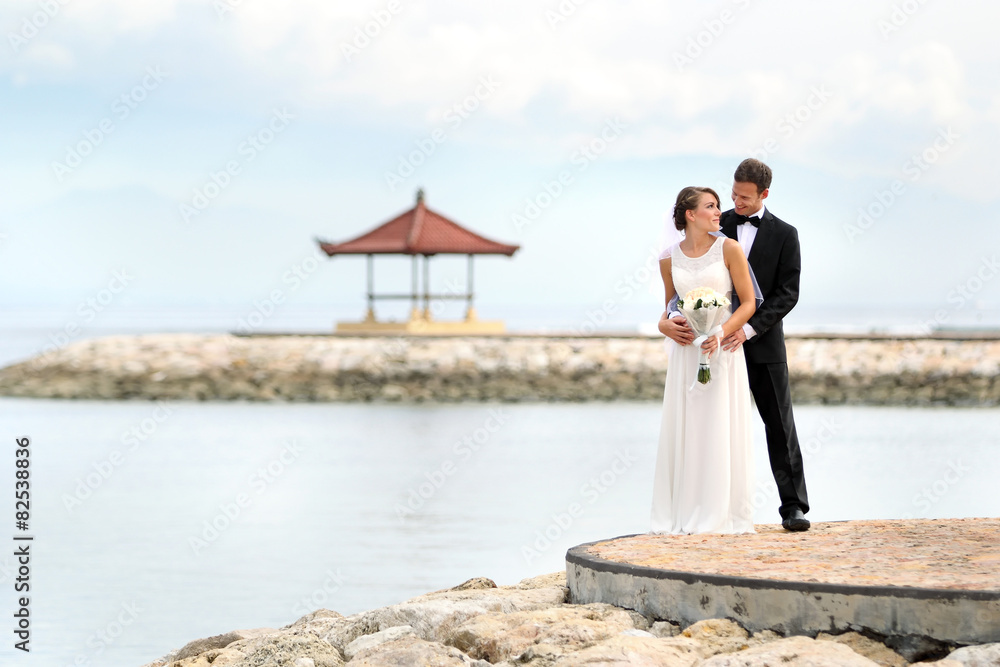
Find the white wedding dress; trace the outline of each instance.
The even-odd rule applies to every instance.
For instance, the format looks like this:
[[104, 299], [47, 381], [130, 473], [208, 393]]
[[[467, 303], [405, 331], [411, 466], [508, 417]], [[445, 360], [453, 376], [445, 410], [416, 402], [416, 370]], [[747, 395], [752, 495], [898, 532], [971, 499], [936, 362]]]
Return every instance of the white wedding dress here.
[[[752, 451], [751, 401], [743, 348], [731, 353], [719, 348], [710, 359], [712, 381], [704, 385], [696, 382], [699, 349], [693, 345], [680, 346], [668, 339], [670, 356], [665, 386], [660, 437], [654, 479], [651, 527], [653, 533], [754, 533], [752, 501], [754, 474]], [[732, 298], [732, 280], [723, 258], [724, 238], [720, 237], [704, 256], [689, 259], [676, 244], [670, 250], [673, 283], [679, 296], [699, 287], [709, 287]]]

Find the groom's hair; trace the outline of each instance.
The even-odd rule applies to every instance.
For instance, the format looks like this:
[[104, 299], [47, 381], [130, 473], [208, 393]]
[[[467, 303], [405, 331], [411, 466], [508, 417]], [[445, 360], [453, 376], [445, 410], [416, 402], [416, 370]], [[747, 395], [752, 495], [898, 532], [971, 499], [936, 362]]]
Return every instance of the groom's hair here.
[[720, 205], [720, 199], [717, 193], [713, 189], [706, 187], [699, 187], [689, 186], [681, 190], [677, 197], [673, 213], [675, 228], [682, 231], [686, 226], [686, 211], [696, 209], [703, 194], [710, 194], [715, 198], [717, 207]]
[[741, 162], [734, 173], [734, 181], [742, 183], [751, 183], [755, 184], [759, 195], [765, 190], [769, 188], [772, 180], [772, 171], [767, 165], [760, 161], [752, 158], [748, 158]]

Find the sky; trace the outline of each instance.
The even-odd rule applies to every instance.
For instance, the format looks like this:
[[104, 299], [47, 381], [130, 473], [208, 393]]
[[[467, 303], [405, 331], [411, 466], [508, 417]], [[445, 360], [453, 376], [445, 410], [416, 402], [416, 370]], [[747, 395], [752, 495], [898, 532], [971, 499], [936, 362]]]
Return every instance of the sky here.
[[[682, 186], [714, 186], [727, 205], [733, 170], [745, 156], [761, 158], [775, 171], [767, 206], [799, 231], [803, 261], [798, 321], [823, 325], [851, 312], [898, 319], [901, 325], [1000, 321], [1000, 232], [995, 224], [1000, 143], [1000, 55], [994, 37], [1000, 6], [990, 2], [729, 0], [689, 3], [655, 0], [482, 0], [478, 2], [207, 0], [7, 0], [0, 7], [0, 305], [8, 320], [43, 311], [57, 322], [125, 321], [156, 310], [226, 312], [223, 325], [235, 327], [238, 315], [274, 310], [271, 326], [298, 308], [355, 320], [364, 313], [364, 260], [320, 256], [315, 239], [347, 240], [409, 209], [421, 187], [429, 207], [488, 237], [522, 246], [514, 258], [482, 257], [476, 263], [477, 310], [486, 319], [508, 315], [525, 326], [578, 328], [588, 322], [630, 326], [658, 319], [664, 297], [654, 266], [664, 216]], [[410, 265], [402, 257], [376, 260], [376, 288], [407, 290]], [[431, 264], [434, 289], [447, 291], [464, 282], [465, 258], [436, 258]]]

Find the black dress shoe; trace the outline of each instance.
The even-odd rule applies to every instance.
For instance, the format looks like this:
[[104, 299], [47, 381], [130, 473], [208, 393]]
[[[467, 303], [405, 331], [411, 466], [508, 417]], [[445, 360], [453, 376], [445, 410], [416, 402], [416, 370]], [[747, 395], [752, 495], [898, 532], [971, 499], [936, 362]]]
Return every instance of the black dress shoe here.
[[782, 520], [782, 525], [785, 530], [795, 532], [808, 531], [811, 525], [809, 521], [805, 518], [801, 509], [796, 508], [791, 511], [787, 517]]

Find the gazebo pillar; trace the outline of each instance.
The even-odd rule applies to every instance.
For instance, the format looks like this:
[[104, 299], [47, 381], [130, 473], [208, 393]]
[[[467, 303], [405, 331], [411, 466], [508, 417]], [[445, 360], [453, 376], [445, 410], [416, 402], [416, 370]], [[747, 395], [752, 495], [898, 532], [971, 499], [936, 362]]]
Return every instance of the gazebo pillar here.
[[424, 255], [424, 270], [423, 283], [424, 293], [423, 298], [424, 302], [423, 315], [423, 319], [428, 322], [431, 320], [430, 293], [429, 255]]
[[367, 310], [365, 322], [376, 322], [374, 308], [374, 286], [373, 265], [374, 259], [373, 254], [367, 254]]
[[421, 316], [418, 304], [419, 303], [418, 280], [418, 270], [419, 256], [415, 254], [411, 258], [411, 302], [410, 321], [413, 322], [420, 320]]
[[473, 288], [473, 262], [474, 256], [470, 253], [468, 256], [467, 273], [467, 309], [465, 319], [466, 322], [472, 322], [476, 320], [477, 316], [473, 304], [474, 293]]

